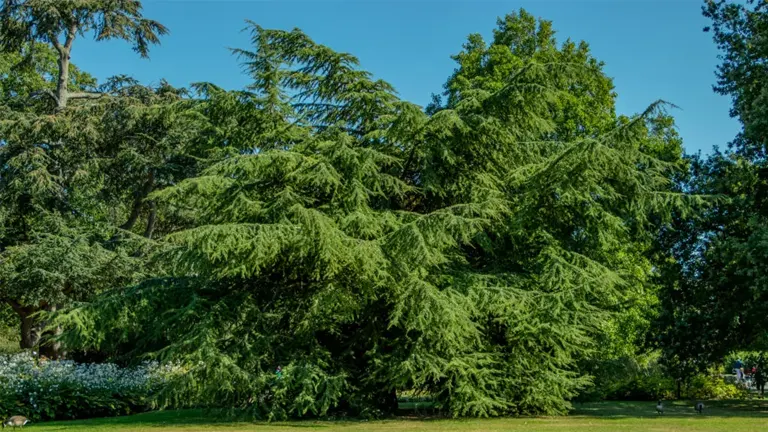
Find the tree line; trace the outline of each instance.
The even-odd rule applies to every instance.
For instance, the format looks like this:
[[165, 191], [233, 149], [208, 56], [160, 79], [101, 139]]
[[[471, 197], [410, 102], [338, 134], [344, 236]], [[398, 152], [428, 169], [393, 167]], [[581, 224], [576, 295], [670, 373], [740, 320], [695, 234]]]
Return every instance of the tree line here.
[[76, 0], [6, 0], [0, 9], [0, 300], [16, 314], [22, 347], [53, 358], [74, 357], [130, 363], [150, 358], [181, 364], [187, 370], [160, 395], [167, 404], [240, 407], [266, 419], [342, 413], [380, 415], [396, 411], [398, 392], [431, 394], [440, 408], [457, 417], [565, 413], [571, 400], [592, 384], [589, 363], [659, 349], [669, 370], [682, 380], [737, 349], [764, 350], [766, 331], [766, 189], [765, 54], [766, 4], [707, 1], [703, 8], [723, 57], [715, 90], [733, 97], [733, 113], [745, 127], [728, 148], [708, 158], [686, 154], [663, 100], [630, 117], [616, 113], [614, 86], [585, 42], [557, 41], [551, 23], [521, 10], [500, 18], [489, 42], [473, 33], [455, 56], [456, 70], [426, 108], [400, 99], [391, 85], [360, 68], [357, 58], [317, 43], [301, 31], [265, 29], [250, 21], [251, 46], [233, 50], [251, 81], [244, 89], [229, 91], [207, 81], [179, 89], [166, 82], [151, 87], [119, 73], [101, 83], [69, 61], [80, 37], [124, 40], [143, 58], [169, 29], [143, 15], [140, 1]]

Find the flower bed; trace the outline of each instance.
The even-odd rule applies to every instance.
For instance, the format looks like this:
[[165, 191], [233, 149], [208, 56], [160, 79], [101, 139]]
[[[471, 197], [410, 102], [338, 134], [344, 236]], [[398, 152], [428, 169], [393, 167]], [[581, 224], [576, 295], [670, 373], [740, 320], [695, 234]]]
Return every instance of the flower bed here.
[[0, 416], [24, 415], [33, 420], [67, 419], [124, 415], [152, 409], [152, 395], [160, 389], [173, 368], [153, 363], [145, 363], [138, 367], [122, 368], [113, 364], [77, 364], [71, 361], [39, 361], [28, 353], [0, 357]]

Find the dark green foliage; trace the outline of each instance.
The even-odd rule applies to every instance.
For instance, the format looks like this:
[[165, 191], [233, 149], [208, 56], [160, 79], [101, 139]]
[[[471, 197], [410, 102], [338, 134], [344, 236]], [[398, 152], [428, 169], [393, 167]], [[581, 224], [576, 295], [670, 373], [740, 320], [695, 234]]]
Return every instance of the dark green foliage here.
[[109, 96], [87, 103], [79, 103], [53, 115], [46, 114], [47, 106], [40, 106], [41, 112], [11, 109], [0, 125], [3, 142], [0, 148], [0, 220], [0, 296], [16, 310], [22, 321], [22, 348], [34, 348], [40, 340], [39, 324], [33, 316], [36, 312], [66, 306], [69, 302], [87, 300], [95, 293], [135, 282], [148, 270], [143, 252], [151, 243], [147, 241], [154, 233], [171, 231], [177, 222], [158, 215], [155, 202], [146, 199], [148, 194], [196, 173], [209, 144], [203, 133], [210, 127], [184, 91], [162, 84], [156, 88], [143, 87], [123, 77], [108, 81], [100, 90]]
[[[149, 45], [157, 43], [158, 37], [168, 32], [163, 26], [142, 16], [140, 1], [64, 0], [14, 0], [3, 2], [0, 8], [0, 77], [2, 81], [0, 136], [0, 299], [12, 306], [21, 319], [21, 348], [34, 348], [40, 341], [42, 323], [34, 316], [37, 312], [55, 310], [74, 300], [83, 300], [103, 289], [130, 283], [146, 269], [135, 252], [137, 239], [117, 229], [126, 193], [134, 192], [131, 220], [136, 221], [145, 204], [139, 187], [125, 184], [142, 169], [151, 173], [153, 166], [173, 163], [156, 155], [164, 150], [168, 157], [175, 156], [173, 144], [166, 144], [166, 131], [156, 125], [163, 120], [162, 114], [152, 114], [153, 104], [120, 94], [124, 89], [112, 86], [97, 93], [94, 79], [70, 64], [73, 41], [91, 31], [98, 41], [117, 38], [129, 41], [141, 56], [146, 57]], [[157, 218], [150, 202], [145, 237], [151, 237]], [[139, 140], [159, 142], [156, 152], [146, 152], [147, 145], [133, 147]], [[88, 103], [107, 96], [118, 98], [118, 103]], [[142, 150], [144, 159], [125, 160], [127, 152], [135, 155]], [[54, 344], [46, 354], [59, 356], [58, 348]], [[69, 100], [84, 102], [71, 107]], [[111, 177], [110, 170], [123, 174]], [[109, 161], [119, 161], [119, 169]], [[132, 224], [120, 222], [128, 230]], [[66, 113], [61, 112], [68, 106], [73, 109]]]
[[677, 262], [672, 267], [672, 278], [662, 294], [661, 327], [667, 330], [659, 337], [668, 361], [684, 375], [711, 365], [733, 350], [765, 350], [768, 333], [765, 311], [768, 306], [768, 247], [768, 214], [767, 210], [768, 170], [765, 157], [768, 134], [765, 99], [768, 82], [765, 68], [768, 28], [768, 15], [765, 2], [743, 2], [709, 1], [704, 6], [704, 15], [711, 19], [713, 37], [723, 54], [722, 63], [718, 68], [717, 92], [731, 96], [733, 103], [731, 113], [741, 121], [743, 129], [726, 151], [717, 151], [707, 160], [694, 159], [693, 169], [686, 185], [689, 191], [722, 196], [720, 202], [696, 220], [683, 220], [678, 223], [678, 231], [666, 239], [675, 256]]
[[[74, 112], [67, 116], [51, 116], [38, 114], [34, 110], [10, 111], [6, 105], [6, 114], [0, 124], [0, 197], [0, 298], [13, 306], [22, 319], [22, 347], [30, 348], [36, 345], [39, 335], [32, 331], [33, 312], [58, 307], [64, 298], [82, 299], [85, 292], [97, 291], [102, 287], [131, 281], [123, 276], [134, 264], [122, 254], [98, 244], [110, 237], [112, 231], [103, 204], [91, 200], [100, 188], [99, 175], [93, 172], [99, 161], [94, 159], [89, 147], [93, 138], [93, 129], [79, 129], [83, 124], [83, 115]], [[14, 99], [25, 99], [19, 92], [29, 90], [24, 87], [11, 87], [6, 100], [12, 106]], [[44, 86], [45, 82], [20, 78], [17, 83], [29, 82]], [[87, 83], [93, 80], [86, 75], [81, 75]]]
[[[658, 103], [634, 119], [615, 119], [611, 84], [584, 45], [554, 43], [549, 25], [522, 12], [501, 21], [490, 48], [474, 35], [458, 57], [459, 69], [447, 84], [447, 104], [436, 103], [426, 111], [398, 99], [391, 86], [358, 69], [357, 59], [315, 43], [300, 31], [267, 30], [252, 24], [253, 50], [236, 50], [254, 83], [243, 91], [229, 93], [207, 83], [196, 87], [205, 98], [198, 107], [212, 125], [198, 132], [218, 160], [199, 174], [148, 195], [176, 225], [152, 257], [165, 271], [117, 295], [113, 293], [58, 315], [55, 321], [68, 329], [63, 338], [69, 345], [97, 348], [129, 360], [144, 355], [181, 362], [187, 370], [168, 388], [163, 401], [176, 406], [203, 404], [242, 407], [263, 418], [322, 416], [341, 411], [362, 416], [393, 412], [398, 391], [433, 394], [440, 408], [454, 416], [565, 413], [574, 394], [591, 380], [578, 372], [577, 361], [595, 351], [597, 336], [637, 299], [642, 299], [650, 264], [645, 255], [650, 235], [673, 209], [684, 210], [681, 197], [671, 191], [671, 177], [678, 163], [664, 158]], [[276, 367], [283, 366], [282, 379], [275, 379]]]

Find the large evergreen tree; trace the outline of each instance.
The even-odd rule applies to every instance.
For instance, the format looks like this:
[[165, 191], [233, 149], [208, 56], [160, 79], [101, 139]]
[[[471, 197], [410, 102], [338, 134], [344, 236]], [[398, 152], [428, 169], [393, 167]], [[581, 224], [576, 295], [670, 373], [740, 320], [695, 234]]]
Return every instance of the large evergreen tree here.
[[[567, 40], [561, 45], [556, 42], [551, 22], [536, 19], [524, 10], [499, 19], [491, 43], [485, 43], [479, 35], [471, 35], [462, 52], [454, 57], [459, 66], [446, 84], [445, 105], [437, 98], [429, 110], [467, 112], [462, 106], [481, 98], [490, 97], [482, 108], [483, 117], [468, 118], [473, 122], [482, 119], [485, 123], [455, 141], [436, 141], [436, 147], [422, 152], [430, 165], [423, 171], [440, 170], [429, 177], [419, 174], [427, 191], [434, 193], [440, 203], [471, 193], [479, 187], [485, 191], [489, 185], [520, 193], [504, 180], [518, 168], [528, 169], [567, 150], [579, 141], [593, 139], [619, 151], [610, 134], [627, 127], [632, 130], [635, 150], [667, 167], [664, 190], [673, 191], [684, 167], [682, 142], [675, 130], [673, 119], [662, 111], [651, 110], [635, 120], [615, 114], [613, 83], [602, 71], [603, 64], [591, 56], [587, 43]], [[632, 356], [641, 350], [655, 312], [656, 294], [655, 269], [668, 255], [658, 252], [654, 242], [665, 215], [656, 213], [649, 224], [629, 226], [633, 218], [622, 218], [622, 228], [632, 230], [614, 250], [606, 249], [594, 257], [613, 268], [624, 268], [628, 285], [622, 292], [623, 299], [611, 306], [614, 316], [601, 320], [600, 330], [592, 335], [598, 342], [598, 351], [577, 349], [573, 354], [585, 360], [584, 373], [601, 367], [602, 361], [622, 356]], [[580, 198], [591, 186], [575, 178], [563, 177], [570, 198], [564, 200], [562, 185], [552, 184], [551, 199], [544, 192], [532, 206], [535, 219], [521, 213], [516, 215], [532, 225], [521, 233], [510, 231], [508, 226], [499, 227], [493, 254], [477, 256], [496, 266], [501, 253], [506, 257], [503, 266], [519, 260], [519, 251], [531, 252], [539, 248], [527, 242], [529, 234], [541, 229], [557, 243], [590, 257], [604, 246], [593, 242], [606, 227], [583, 218], [583, 206], [591, 200]], [[599, 201], [601, 209], [616, 213], [627, 202], [622, 199]], [[477, 130], [491, 131], [490, 125], [499, 130], [493, 135], [478, 136]], [[611, 184], [606, 178], [594, 178], [598, 185]], [[532, 185], [532, 196], [538, 185]], [[522, 234], [521, 239], [509, 236]], [[595, 231], [586, 232], [587, 225]]]
[[[30, 99], [30, 95], [52, 88], [51, 76], [55, 76], [57, 69], [55, 50], [39, 44], [34, 50], [37, 54], [28, 62], [23, 62], [23, 54], [7, 53], [0, 54], [2, 92], [0, 103], [3, 119], [0, 125], [2, 136], [0, 143], [0, 194], [2, 198], [0, 206], [0, 268], [0, 295], [5, 303], [10, 304], [20, 317], [22, 348], [33, 348], [39, 340], [39, 329], [32, 314], [49, 304], [41, 301], [41, 296], [50, 300], [56, 295], [51, 295], [53, 275], [51, 265], [62, 265], [65, 269], [71, 262], [63, 264], [68, 258], [62, 257], [60, 264], [53, 264], [56, 255], [61, 254], [63, 245], [54, 246], [56, 231], [63, 227], [39, 212], [40, 206], [57, 196], [55, 180], [72, 174], [59, 164], [72, 155], [56, 157], [57, 150], [30, 143], [41, 136], [41, 129], [47, 128], [51, 135], [62, 133], [67, 125], [39, 115], [44, 113], [48, 105]], [[96, 82], [93, 78], [70, 65], [70, 87], [81, 89], [92, 87]], [[17, 273], [11, 269], [26, 264], [37, 275]], [[32, 236], [47, 244], [38, 249], [32, 249]], [[43, 250], [51, 250], [47, 260], [38, 254]], [[100, 257], [94, 257], [93, 264], [98, 265]], [[23, 52], [32, 51], [29, 45], [24, 47]], [[75, 253], [88, 254], [82, 249]], [[49, 283], [41, 282], [41, 278], [47, 279]], [[41, 236], [49, 236], [44, 241]], [[75, 290], [81, 287], [66, 288]]]
[[[167, 271], [117, 295], [109, 295], [56, 316], [68, 328], [64, 340], [73, 345], [96, 347], [133, 359], [145, 354], [182, 362], [187, 371], [171, 384], [166, 395], [173, 403], [243, 406], [266, 418], [325, 414], [340, 410], [361, 414], [393, 411], [398, 391], [411, 390], [433, 394], [441, 407], [454, 416], [565, 412], [568, 399], [590, 381], [576, 371], [576, 359], [594, 347], [595, 337], [626, 301], [642, 289], [643, 247], [647, 232], [681, 197], [669, 192], [672, 164], [658, 159], [647, 126], [656, 106], [634, 119], [614, 119], [611, 86], [584, 45], [556, 45], [548, 26], [521, 12], [502, 21], [490, 48], [474, 35], [459, 57], [460, 68], [448, 84], [448, 100], [424, 111], [397, 98], [391, 86], [359, 69], [355, 58], [315, 43], [300, 31], [267, 30], [252, 24], [254, 50], [236, 50], [254, 83], [244, 91], [227, 93], [211, 85], [198, 86], [208, 97], [202, 110], [221, 127], [207, 137], [221, 140], [220, 160], [198, 176], [149, 195], [185, 228], [169, 234], [155, 258]], [[225, 125], [245, 124], [246, 134]], [[277, 366], [283, 366], [282, 379], [273, 377]]]

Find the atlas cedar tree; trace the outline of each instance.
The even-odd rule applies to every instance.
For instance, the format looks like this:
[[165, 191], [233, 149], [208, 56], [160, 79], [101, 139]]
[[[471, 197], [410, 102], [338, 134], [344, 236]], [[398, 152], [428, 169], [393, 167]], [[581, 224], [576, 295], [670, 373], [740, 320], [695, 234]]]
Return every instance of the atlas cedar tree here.
[[[548, 22], [538, 22], [522, 11], [502, 20], [490, 46], [474, 35], [457, 58], [460, 67], [447, 84], [447, 102], [437, 101], [425, 111], [398, 98], [390, 85], [359, 69], [357, 59], [315, 43], [301, 31], [268, 30], [251, 23], [253, 49], [236, 51], [253, 83], [244, 91], [226, 92], [213, 85], [197, 85], [206, 97], [203, 112], [222, 127], [212, 136], [221, 138], [219, 160], [200, 174], [150, 195], [181, 228], [167, 235], [155, 258], [166, 270], [131, 288], [56, 315], [55, 322], [68, 328], [62, 339], [71, 345], [105, 350], [129, 358], [147, 355], [184, 363], [187, 372], [171, 383], [164, 401], [178, 405], [238, 406], [269, 420], [345, 411], [373, 415], [394, 410], [398, 391], [413, 390], [434, 395], [440, 408], [457, 417], [566, 412], [569, 398], [591, 381], [576, 370], [575, 361], [595, 348], [595, 338], [627, 301], [643, 293], [648, 235], [675, 209], [681, 213], [700, 199], [672, 192], [670, 179], [678, 165], [658, 158], [653, 144], [662, 138], [649, 130], [660, 104], [629, 120], [614, 117], [612, 87], [584, 44], [556, 44]], [[275, 366], [282, 365], [283, 379], [273, 381]], [[234, 119], [248, 131], [238, 134]]]

